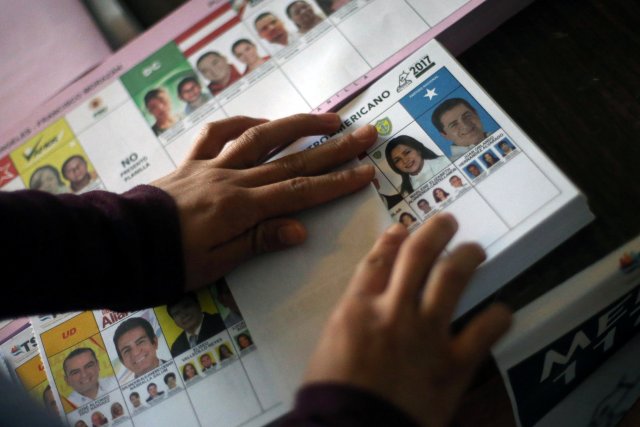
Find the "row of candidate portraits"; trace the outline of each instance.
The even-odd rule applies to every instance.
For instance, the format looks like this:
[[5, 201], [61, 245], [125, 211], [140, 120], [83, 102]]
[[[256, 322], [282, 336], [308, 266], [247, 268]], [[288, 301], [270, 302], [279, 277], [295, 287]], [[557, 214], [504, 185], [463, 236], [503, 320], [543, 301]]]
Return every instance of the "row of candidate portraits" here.
[[466, 165], [464, 169], [469, 178], [474, 179], [481, 176], [486, 171], [498, 164], [503, 159], [505, 159], [512, 155], [516, 151], [516, 147], [511, 142], [506, 139], [503, 139], [496, 144], [491, 148], [485, 150], [475, 159]]
[[[180, 111], [173, 106], [167, 88], [159, 87], [149, 90], [144, 97], [145, 107], [155, 120], [151, 127], [155, 134], [159, 135], [172, 127], [186, 116], [192, 113], [233, 84], [271, 59], [270, 55], [262, 53], [256, 43], [248, 36], [237, 39], [231, 46], [231, 54], [241, 63], [245, 65], [245, 69], [241, 72], [227, 58], [224, 53], [218, 50], [208, 49], [198, 55], [195, 66], [198, 71], [206, 80], [209, 93], [203, 91], [202, 85], [195, 75], [184, 77], [177, 86], [177, 96], [184, 104], [184, 110]], [[262, 12], [253, 20], [257, 34], [270, 45], [273, 52], [294, 42], [298, 36], [289, 32], [280, 18], [274, 12]], [[309, 2], [302, 0], [290, 2], [285, 10], [286, 15], [296, 26], [300, 35], [306, 33], [325, 19], [324, 15], [316, 11]]]
[[[449, 98], [442, 102], [434, 108], [430, 116], [432, 128], [437, 130], [437, 136], [432, 129], [420, 126], [420, 130], [435, 141], [440, 137], [448, 141], [448, 146], [436, 145], [440, 150], [431, 149], [411, 135], [401, 134], [391, 139], [384, 144], [384, 160], [395, 176], [401, 178], [397, 194], [381, 194], [387, 201], [387, 206], [391, 207], [401, 201], [431, 179], [438, 173], [472, 149], [489, 136], [476, 108], [465, 98]], [[380, 167], [380, 162], [374, 160]]]
[[91, 189], [99, 185], [99, 177], [95, 171], [91, 170], [85, 157], [79, 154], [74, 154], [66, 159], [62, 164], [59, 171], [56, 167], [50, 164], [43, 165], [35, 169], [29, 180], [29, 189], [44, 191], [53, 194], [77, 193]]
[[[204, 342], [230, 327], [242, 321], [242, 316], [228, 287], [224, 281], [220, 281], [215, 284], [216, 299], [226, 311], [224, 317], [219, 313], [210, 313], [203, 311], [196, 295], [192, 293], [186, 294], [167, 306], [167, 311], [175, 323], [182, 331], [171, 345], [171, 356], [176, 357]], [[96, 354], [96, 346], [77, 346], [67, 353], [62, 362], [62, 373], [64, 381], [72, 391], [64, 397], [73, 407], [77, 408], [102, 396], [118, 387], [118, 382], [114, 375], [101, 375], [100, 362], [104, 356]], [[137, 378], [152, 371], [166, 363], [159, 355], [159, 338], [151, 322], [147, 319], [141, 316], [126, 319], [119, 323], [113, 335], [113, 344], [119, 360], [125, 368]], [[235, 337], [241, 350], [254, 345], [247, 331]], [[218, 346], [219, 360], [222, 361], [234, 354], [228, 345]]]
[[[329, 16], [350, 2], [350, 0], [319, 0], [313, 1], [301, 0], [285, 1], [283, 10], [278, 10], [276, 6], [258, 13], [249, 19], [259, 37], [268, 43], [269, 50], [274, 53], [287, 46], [292, 44], [325, 20]], [[286, 22], [292, 24], [294, 31], [289, 30]]]
[[[466, 182], [457, 174], [453, 174], [447, 179], [450, 188], [446, 188], [444, 185], [440, 185], [432, 189], [430, 193], [434, 202], [432, 202], [426, 197], [422, 197], [418, 199], [415, 206], [416, 206], [422, 216], [425, 217], [433, 213], [435, 209], [437, 209], [440, 204], [448, 200], [453, 196], [460, 193], [468, 187]], [[418, 219], [413, 213], [406, 211], [397, 214], [398, 223], [399, 222], [409, 228], [416, 223], [417, 223]]]
[[[108, 417], [100, 410], [96, 410], [90, 414], [90, 422], [92, 427], [105, 426], [109, 425], [110, 421]], [[123, 420], [128, 417], [126, 417], [124, 409], [120, 402], [114, 402], [110, 407], [111, 421]], [[73, 427], [90, 427], [84, 420], [81, 419], [76, 421], [73, 425]]]

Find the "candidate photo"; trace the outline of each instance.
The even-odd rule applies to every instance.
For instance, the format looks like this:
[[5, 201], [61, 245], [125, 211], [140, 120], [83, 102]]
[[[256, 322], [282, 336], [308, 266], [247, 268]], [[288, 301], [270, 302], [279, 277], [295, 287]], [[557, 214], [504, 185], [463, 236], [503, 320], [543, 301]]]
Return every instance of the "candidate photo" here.
[[203, 311], [200, 302], [194, 292], [183, 294], [178, 300], [166, 305], [167, 312], [177, 327], [179, 327], [182, 331], [170, 346], [171, 354], [174, 358], [200, 344], [221, 332], [225, 329], [225, 324], [223, 319], [219, 313], [210, 313]]
[[75, 154], [65, 160], [61, 167], [62, 175], [69, 183], [70, 190], [74, 193], [77, 193], [95, 189], [100, 183], [99, 179], [95, 171], [90, 171], [86, 158], [79, 154]]
[[458, 88], [446, 99], [438, 103], [431, 111], [417, 120], [433, 140], [451, 161], [455, 161], [462, 157], [496, 131], [499, 127], [495, 121], [464, 88]]
[[240, 79], [242, 75], [234, 65], [228, 62], [227, 58], [218, 51], [207, 51], [199, 56], [196, 62], [196, 68], [209, 82], [207, 86], [211, 94], [215, 96]]
[[115, 377], [109, 372], [101, 377], [100, 361], [99, 361], [95, 351], [89, 347], [78, 347], [71, 351], [65, 358], [62, 364], [65, 382], [73, 391], [65, 398], [75, 409], [97, 399], [105, 395], [118, 387], [118, 383]]
[[445, 156], [438, 155], [414, 138], [407, 135], [400, 135], [388, 141], [385, 148], [385, 157], [390, 168], [401, 177], [400, 193], [404, 196], [411, 194], [419, 187], [451, 164], [450, 160]]
[[503, 156], [504, 157], [505, 157], [515, 151], [515, 146], [505, 139], [501, 141], [493, 147]]
[[162, 359], [158, 356], [159, 338], [156, 334], [153, 327], [149, 321], [142, 317], [131, 317], [119, 323], [113, 336], [113, 343], [117, 353], [118, 358], [123, 365], [137, 378], [157, 368], [167, 361]]

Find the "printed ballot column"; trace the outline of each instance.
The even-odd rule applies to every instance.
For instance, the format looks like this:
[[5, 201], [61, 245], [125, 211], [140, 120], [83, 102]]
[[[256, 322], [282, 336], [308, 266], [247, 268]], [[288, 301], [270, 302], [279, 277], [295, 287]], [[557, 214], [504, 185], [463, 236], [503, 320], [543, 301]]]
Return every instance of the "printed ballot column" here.
[[103, 189], [104, 185], [91, 160], [80, 144], [66, 120], [60, 119], [32, 138], [10, 154], [11, 159], [22, 179], [28, 188], [47, 192], [53, 194], [73, 193], [78, 194], [98, 189]]
[[161, 177], [173, 170], [175, 166], [153, 133], [148, 127], [144, 118], [120, 81], [113, 82], [69, 113], [66, 119], [90, 158], [95, 159], [94, 165], [107, 189], [116, 192], [124, 192], [137, 185], [145, 184]]

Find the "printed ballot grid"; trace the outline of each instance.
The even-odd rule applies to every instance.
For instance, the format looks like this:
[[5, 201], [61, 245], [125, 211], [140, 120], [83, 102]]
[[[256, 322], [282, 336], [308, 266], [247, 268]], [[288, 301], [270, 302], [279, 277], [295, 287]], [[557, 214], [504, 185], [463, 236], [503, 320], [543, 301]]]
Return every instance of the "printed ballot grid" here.
[[[275, 118], [310, 110], [368, 71], [468, 2], [461, 0], [448, 2], [407, 0], [393, 3], [393, 14], [388, 13], [390, 0], [355, 0], [341, 3], [335, 11], [324, 2], [307, 1], [307, 13], [316, 18], [312, 28], [303, 32], [289, 16], [291, 1], [271, 0], [235, 11], [230, 4], [217, 9], [87, 99], [78, 100], [78, 106], [0, 160], [0, 189], [6, 191], [26, 188], [39, 189], [53, 193], [81, 193], [96, 189], [123, 192], [137, 185], [148, 183], [170, 172], [184, 159], [203, 124], [235, 115]], [[260, 30], [264, 19], [277, 20], [273, 34]], [[403, 28], [389, 33], [385, 28]], [[287, 35], [285, 43], [281, 37], [284, 31]]]
[[[53, 391], [62, 407], [60, 412], [70, 425], [97, 425], [96, 420], [106, 420], [112, 425], [149, 425], [160, 419], [167, 425], [199, 426], [212, 424], [207, 420], [223, 421], [226, 426], [244, 424], [274, 408], [279, 403], [273, 393], [258, 351], [241, 317], [223, 305], [213, 288], [193, 295], [195, 299], [178, 302], [170, 309], [165, 306], [129, 313], [99, 310], [61, 315], [42, 316], [33, 319], [35, 334], [45, 356], [45, 368], [50, 377]], [[178, 325], [189, 320], [188, 306], [192, 301], [202, 316], [198, 344], [189, 347], [186, 333]], [[91, 392], [90, 385], [99, 386], [97, 393]]]
[[371, 122], [378, 130], [380, 137], [375, 146], [370, 149], [364, 161], [374, 165], [377, 171], [375, 185], [382, 200], [394, 220], [403, 223], [411, 230], [415, 230], [438, 211], [452, 212], [464, 228], [465, 239], [473, 239], [488, 248], [542, 207], [560, 194], [560, 190], [520, 148], [487, 110], [493, 110], [493, 106], [484, 107], [453, 75], [446, 66], [436, 71]]

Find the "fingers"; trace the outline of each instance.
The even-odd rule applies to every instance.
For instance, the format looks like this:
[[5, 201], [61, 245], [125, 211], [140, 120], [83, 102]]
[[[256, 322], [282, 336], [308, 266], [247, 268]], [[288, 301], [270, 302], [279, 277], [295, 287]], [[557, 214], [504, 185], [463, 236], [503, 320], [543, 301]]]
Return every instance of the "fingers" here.
[[386, 230], [378, 239], [371, 250], [367, 255], [359, 264], [347, 290], [347, 295], [379, 294], [385, 290], [387, 284], [398, 252], [401, 245], [405, 240], [408, 235], [407, 228], [399, 224], [395, 224]]
[[432, 270], [421, 305], [421, 310], [430, 320], [438, 322], [443, 328], [447, 329], [459, 300], [466, 286], [477, 268], [486, 258], [484, 251], [478, 244], [471, 243], [458, 246], [448, 255], [437, 262]]
[[[438, 214], [425, 223], [402, 247], [392, 275], [389, 287], [389, 296], [391, 303], [397, 307], [417, 306], [415, 302], [426, 281], [426, 277], [435, 261], [444, 249], [457, 230], [457, 223], [451, 214]], [[411, 305], [406, 305], [409, 300]]]
[[257, 219], [275, 217], [295, 212], [324, 203], [345, 195], [352, 193], [370, 183], [374, 175], [374, 168], [368, 164], [354, 168], [314, 177], [299, 177], [256, 188], [250, 189], [256, 204], [256, 210], [261, 216]]
[[223, 276], [232, 270], [239, 264], [256, 255], [264, 253], [277, 251], [301, 244], [306, 240], [307, 234], [305, 227], [298, 220], [283, 218], [276, 218], [261, 222], [240, 235], [209, 252], [207, 265], [211, 267], [211, 273], [205, 274], [206, 280], [209, 282]]
[[190, 160], [204, 160], [216, 157], [221, 151], [226, 143], [236, 138], [241, 135], [250, 128], [266, 123], [267, 119], [260, 119], [241, 116], [237, 116], [210, 123], [203, 127], [197, 137], [193, 148], [187, 158]]
[[248, 185], [263, 185], [296, 177], [317, 175], [355, 158], [359, 154], [367, 150], [377, 140], [377, 132], [374, 126], [366, 125], [343, 137], [332, 140], [316, 148], [288, 156], [252, 169], [246, 175], [246, 181]]
[[299, 114], [276, 120], [253, 127], [240, 136], [235, 142], [220, 158], [220, 167], [238, 169], [252, 167], [264, 160], [268, 154], [276, 148], [290, 143], [305, 136], [329, 134], [337, 130], [340, 125], [339, 115], [332, 113], [318, 115], [306, 114]]
[[453, 345], [453, 350], [457, 358], [461, 365], [467, 365], [472, 368], [477, 367], [488, 354], [492, 346], [504, 335], [511, 325], [512, 319], [511, 309], [502, 304], [494, 304], [476, 316], [460, 333], [454, 340]]

